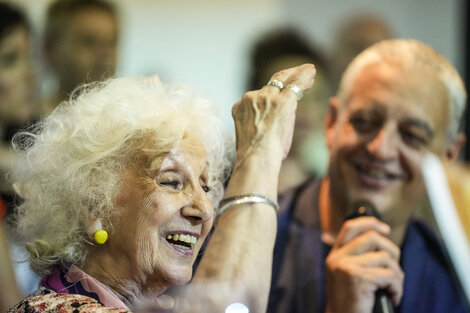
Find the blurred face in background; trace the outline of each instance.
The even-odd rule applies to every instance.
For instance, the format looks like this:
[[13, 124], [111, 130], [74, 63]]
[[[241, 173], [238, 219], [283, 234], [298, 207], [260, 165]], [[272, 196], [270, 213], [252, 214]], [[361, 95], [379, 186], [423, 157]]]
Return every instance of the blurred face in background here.
[[423, 200], [424, 190], [420, 167], [424, 157], [429, 151], [443, 157], [450, 156], [448, 152], [452, 145], [446, 141], [450, 109], [448, 95], [444, 85], [433, 72], [415, 69], [406, 70], [390, 64], [384, 63], [367, 66], [351, 82], [350, 91], [343, 97], [346, 103], [340, 103], [338, 99], [332, 100], [332, 114], [326, 133], [331, 155], [329, 173], [334, 198], [343, 200], [342, 206], [350, 209], [352, 204], [358, 201], [367, 201], [373, 204], [382, 215], [383, 219], [393, 225], [396, 219], [407, 219], [411, 209]]
[[101, 80], [114, 75], [116, 69], [117, 57], [118, 25], [115, 17], [109, 12], [105, 10], [97, 8], [84, 8], [75, 13], [61, 31], [61, 34], [46, 49], [46, 55], [51, 66], [57, 77], [62, 92], [71, 92], [74, 88], [83, 83]]
[[25, 123], [31, 118], [33, 111], [33, 106], [35, 97], [34, 78], [31, 61], [30, 51], [29, 34], [28, 30], [22, 26], [17, 26], [0, 39], [0, 125], [20, 125]]
[[388, 39], [393, 37], [392, 31], [387, 24], [386, 21], [377, 16], [363, 15], [365, 16], [357, 16], [345, 22], [339, 31], [336, 39], [334, 55], [334, 62], [331, 62], [335, 68], [335, 76], [338, 82], [343, 72], [352, 60], [361, 52], [373, 44], [383, 40]]

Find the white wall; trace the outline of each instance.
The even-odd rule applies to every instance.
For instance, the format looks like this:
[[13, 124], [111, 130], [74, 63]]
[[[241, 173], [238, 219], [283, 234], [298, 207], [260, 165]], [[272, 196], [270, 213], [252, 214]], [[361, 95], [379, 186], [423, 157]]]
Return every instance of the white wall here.
[[[327, 49], [331, 47], [334, 33], [339, 25], [347, 15], [359, 12], [375, 12], [386, 19], [394, 30], [396, 37], [418, 39], [432, 46], [453, 62], [462, 73], [463, 62], [462, 41], [463, 35], [460, 25], [461, 1], [455, 0], [316, 0], [241, 0], [237, 1], [225, 0], [114, 0], [120, 8], [123, 22], [123, 34], [121, 45], [119, 75], [136, 75], [158, 73], [167, 80], [187, 83], [221, 105], [227, 121], [230, 120], [230, 107], [242, 94], [245, 89], [249, 47], [259, 34], [276, 24], [294, 23], [311, 35], [315, 42]], [[51, 0], [15, 0], [27, 5], [35, 23], [39, 26], [42, 22], [44, 7]]]
[[244, 85], [246, 49], [259, 29], [265, 28], [281, 18], [280, 6], [271, 1], [244, 1], [238, 2], [222, 0], [217, 2], [203, 1], [166, 1], [136, 0], [122, 3], [123, 7], [124, 31], [123, 35], [120, 74], [125, 75], [159, 73], [164, 79], [187, 83], [215, 101], [223, 105], [226, 118], [228, 120], [231, 105], [240, 98]]
[[463, 2], [468, 0], [400, 0], [356, 0], [352, 1], [336, 0], [283, 0], [283, 10], [287, 18], [317, 39], [318, 43], [330, 46], [334, 32], [345, 18], [349, 15], [365, 12], [375, 13], [387, 21], [393, 30], [396, 37], [402, 38], [417, 39], [427, 43], [450, 60], [463, 73], [463, 37], [469, 34], [463, 30]]

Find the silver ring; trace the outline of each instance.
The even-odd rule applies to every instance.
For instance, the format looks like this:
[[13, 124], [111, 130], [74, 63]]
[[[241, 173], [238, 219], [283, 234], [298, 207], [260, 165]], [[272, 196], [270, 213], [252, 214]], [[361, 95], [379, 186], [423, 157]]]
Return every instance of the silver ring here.
[[284, 83], [282, 81], [276, 80], [271, 80], [266, 84], [268, 85], [276, 87], [280, 89], [281, 91], [284, 87]]
[[301, 89], [296, 85], [288, 85], [285, 87], [289, 89], [296, 94], [298, 102], [303, 96], [303, 93]]

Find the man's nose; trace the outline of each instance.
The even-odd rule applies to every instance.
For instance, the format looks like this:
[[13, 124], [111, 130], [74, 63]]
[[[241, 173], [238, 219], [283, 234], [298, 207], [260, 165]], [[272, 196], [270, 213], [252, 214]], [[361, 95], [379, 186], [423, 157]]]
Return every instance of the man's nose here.
[[399, 143], [398, 140], [399, 137], [396, 130], [389, 126], [385, 126], [380, 129], [372, 139], [368, 142], [367, 146], [367, 150], [371, 155], [380, 160], [386, 161], [394, 158], [398, 156]]

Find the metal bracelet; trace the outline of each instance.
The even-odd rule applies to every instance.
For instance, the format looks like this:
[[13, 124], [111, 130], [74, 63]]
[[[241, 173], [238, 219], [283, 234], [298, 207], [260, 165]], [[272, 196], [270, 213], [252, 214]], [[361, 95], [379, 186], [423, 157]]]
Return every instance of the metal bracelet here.
[[236, 195], [231, 197], [225, 198], [220, 202], [219, 206], [218, 217], [225, 211], [231, 207], [242, 204], [253, 203], [263, 203], [267, 204], [271, 206], [275, 209], [276, 213], [279, 212], [279, 205], [274, 201], [262, 194], [254, 193], [250, 193], [246, 194]]

